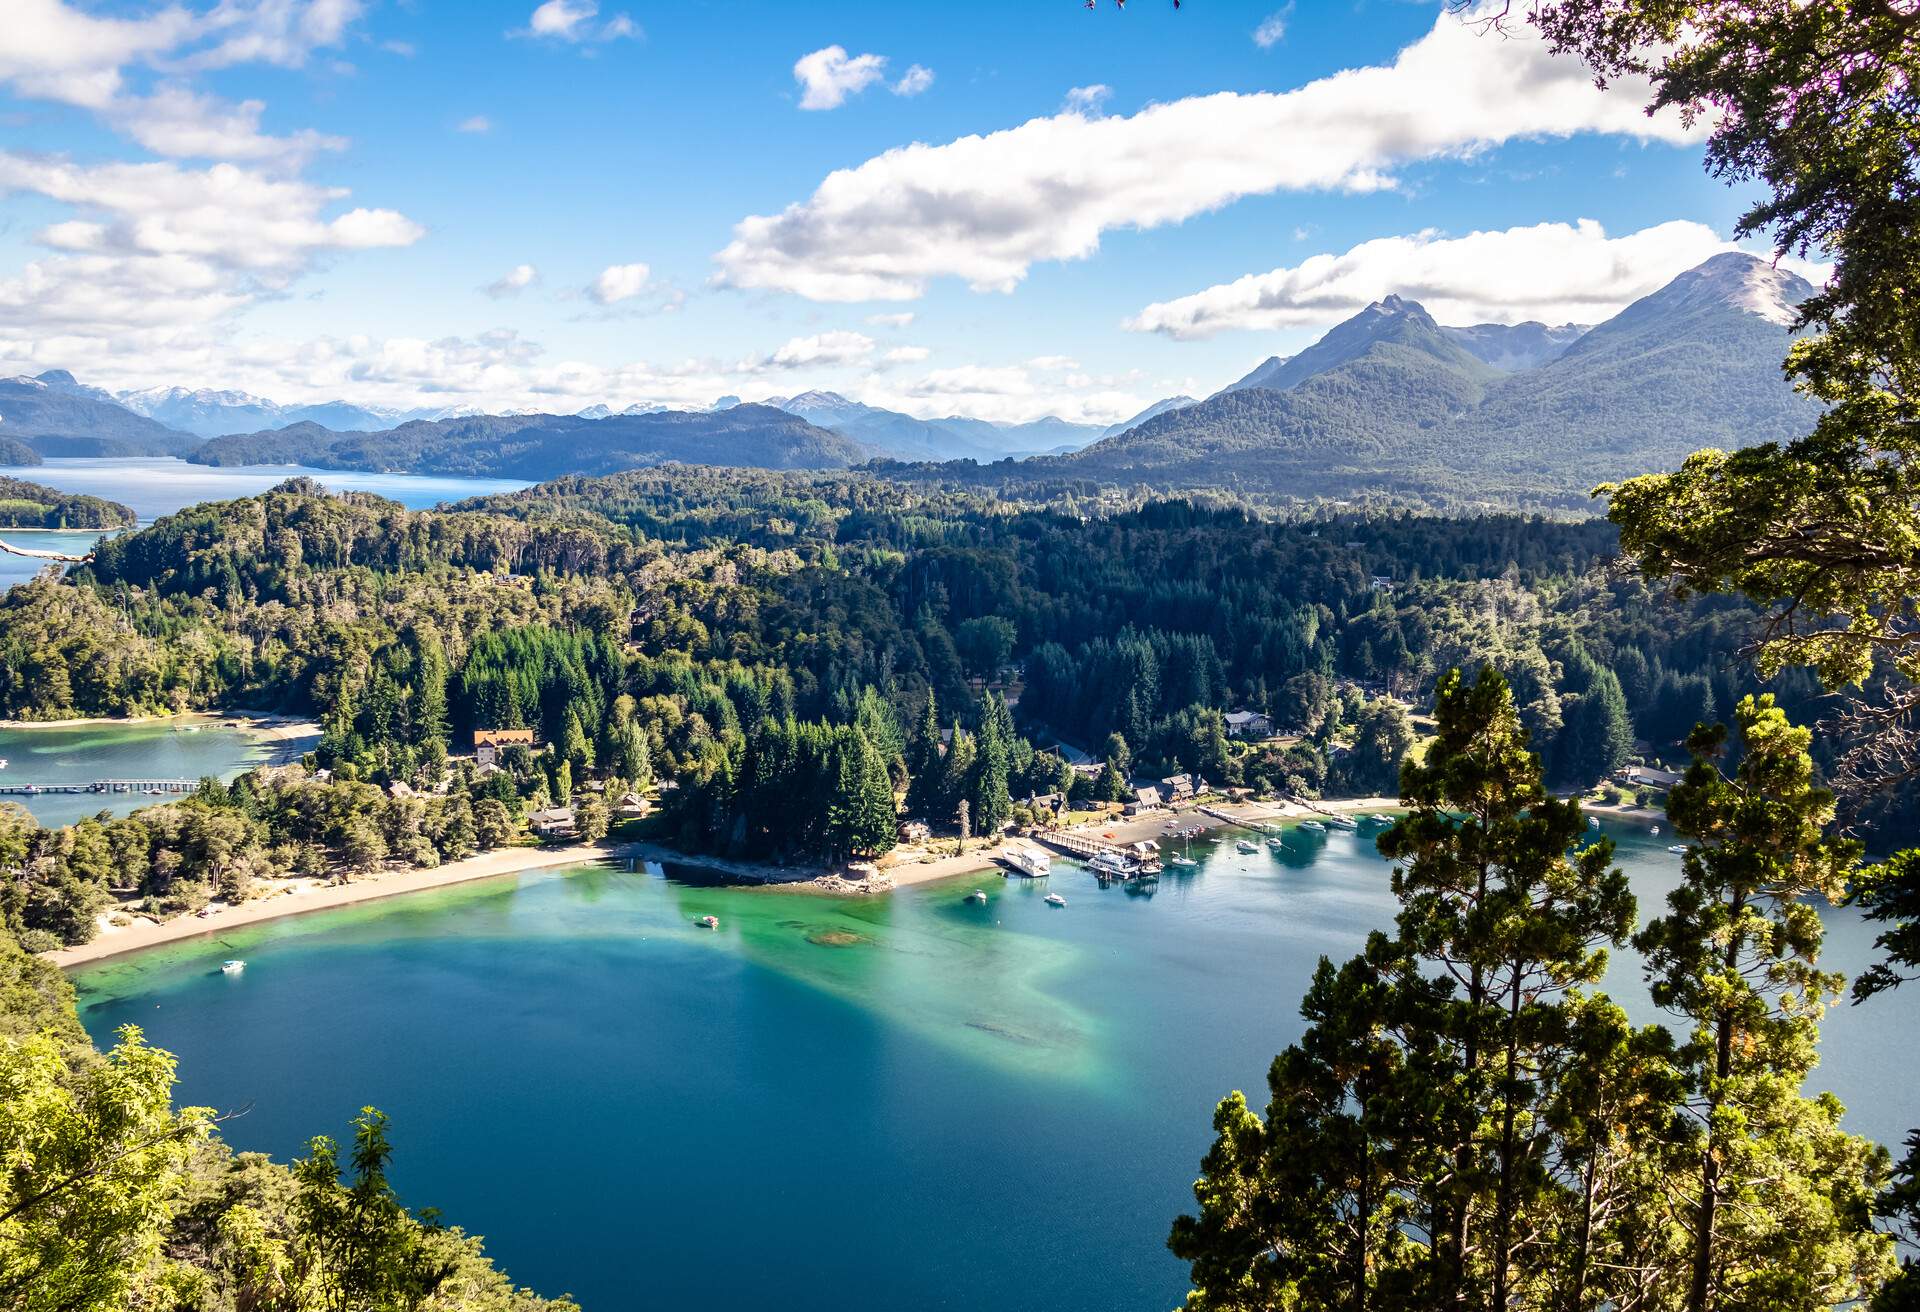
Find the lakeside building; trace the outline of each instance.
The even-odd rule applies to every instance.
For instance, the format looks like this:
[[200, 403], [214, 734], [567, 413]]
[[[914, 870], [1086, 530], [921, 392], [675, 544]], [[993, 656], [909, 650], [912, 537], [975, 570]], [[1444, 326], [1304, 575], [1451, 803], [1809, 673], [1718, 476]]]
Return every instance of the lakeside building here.
[[523, 746], [531, 750], [536, 744], [535, 731], [529, 728], [475, 730], [473, 736], [473, 754], [477, 766], [485, 767], [497, 764], [500, 753], [506, 748], [512, 746]]
[[1244, 739], [1264, 739], [1273, 735], [1273, 725], [1271, 719], [1266, 715], [1255, 711], [1241, 710], [1228, 713], [1225, 717], [1228, 732], [1232, 737]]
[[569, 837], [575, 833], [576, 817], [572, 807], [563, 806], [548, 808], [533, 812], [529, 817], [530, 826], [537, 837], [544, 838]]

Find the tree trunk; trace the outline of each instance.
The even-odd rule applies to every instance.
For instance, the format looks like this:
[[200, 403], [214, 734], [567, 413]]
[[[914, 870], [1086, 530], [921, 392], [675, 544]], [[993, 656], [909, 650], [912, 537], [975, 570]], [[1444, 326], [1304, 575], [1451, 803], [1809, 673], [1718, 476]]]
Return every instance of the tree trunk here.
[[[1691, 1285], [1687, 1303], [1688, 1312], [1709, 1312], [1717, 1214], [1717, 1195], [1720, 1167], [1712, 1127], [1713, 1118], [1720, 1104], [1719, 1086], [1730, 1076], [1734, 1023], [1731, 1013], [1723, 1010], [1716, 1020], [1714, 1084], [1708, 1096], [1707, 1107], [1708, 1133], [1702, 1156], [1701, 1195], [1697, 1214]], [[1730, 972], [1738, 965], [1738, 936], [1730, 936], [1723, 958], [1723, 963]], [[1744, 899], [1737, 896], [1729, 899], [1730, 921], [1737, 920], [1744, 907]]]

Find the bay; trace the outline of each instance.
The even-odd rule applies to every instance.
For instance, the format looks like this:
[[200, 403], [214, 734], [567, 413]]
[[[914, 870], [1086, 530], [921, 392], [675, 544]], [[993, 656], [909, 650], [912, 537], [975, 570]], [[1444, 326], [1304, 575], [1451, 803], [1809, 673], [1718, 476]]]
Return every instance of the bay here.
[[[152, 721], [0, 728], [0, 759], [8, 762], [0, 774], [0, 786], [85, 784], [107, 779], [197, 779], [209, 775], [225, 779], [272, 758], [277, 748], [257, 735], [202, 716]], [[67, 793], [9, 794], [0, 799], [25, 806], [43, 826], [63, 826], [104, 810], [119, 816], [169, 798], [136, 793]]]
[[[392, 1114], [402, 1196], [480, 1234], [514, 1278], [551, 1295], [570, 1290], [597, 1312], [658, 1307], [1168, 1309], [1181, 1300], [1185, 1272], [1162, 1245], [1209, 1142], [1211, 1108], [1232, 1087], [1263, 1106], [1266, 1065], [1302, 1028], [1296, 1008], [1318, 957], [1350, 955], [1395, 909], [1371, 835], [1292, 833], [1282, 856], [1209, 846], [1199, 871], [1165, 876], [1153, 896], [1106, 888], [1065, 860], [1044, 883], [976, 876], [878, 898], [837, 900], [702, 885], [655, 868], [536, 873], [259, 925], [77, 971], [83, 1019], [99, 1043], [130, 1022], [181, 1057], [182, 1101], [248, 1110], [223, 1129], [232, 1144], [290, 1159], [313, 1133], [344, 1134], [356, 1109], [371, 1102]], [[1853, 1128], [1894, 1143], [1919, 1116], [1905, 997], [1833, 1014], [1816, 1083], [1841, 1094]], [[1680, 865], [1645, 823], [1610, 823], [1646, 915], [1657, 913]], [[1851, 912], [1829, 910], [1829, 965], [1853, 971], [1870, 958], [1872, 929]], [[1618, 959], [1608, 986], [1643, 1019], [1654, 1016], [1632, 961]], [[242, 976], [220, 974], [220, 959], [246, 958]], [[1041, 902], [1049, 886], [1069, 899], [1065, 910]]]

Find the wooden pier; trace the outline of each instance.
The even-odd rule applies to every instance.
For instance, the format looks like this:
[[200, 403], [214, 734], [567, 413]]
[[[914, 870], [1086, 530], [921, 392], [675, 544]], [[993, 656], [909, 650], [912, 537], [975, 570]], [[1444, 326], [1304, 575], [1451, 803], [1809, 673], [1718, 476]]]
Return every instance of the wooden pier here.
[[170, 779], [105, 779], [79, 783], [33, 784], [0, 783], [0, 796], [147, 794], [182, 794], [194, 791], [199, 785], [199, 779], [174, 778]]
[[1108, 841], [1097, 839], [1082, 833], [1061, 831], [1036, 833], [1031, 836], [1036, 841], [1071, 855], [1085, 859], [1104, 853], [1131, 855], [1123, 845]]

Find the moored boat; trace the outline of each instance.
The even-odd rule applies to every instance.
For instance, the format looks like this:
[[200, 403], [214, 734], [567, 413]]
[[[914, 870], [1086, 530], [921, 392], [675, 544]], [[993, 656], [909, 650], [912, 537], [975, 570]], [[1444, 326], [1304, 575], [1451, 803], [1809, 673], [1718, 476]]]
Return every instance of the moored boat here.
[[983, 890], [975, 889], [968, 894], [965, 900], [971, 903], [985, 904], [989, 899]]
[[1358, 826], [1356, 822], [1350, 818], [1343, 816], [1329, 816], [1325, 822], [1327, 828], [1349, 831], [1357, 830]]
[[1328, 826], [1316, 820], [1306, 820], [1299, 825], [1300, 829], [1320, 834], [1325, 834]]
[[712, 930], [718, 929], [720, 923], [714, 915], [705, 915], [696, 919], [694, 923], [699, 927]]
[[237, 975], [243, 972], [246, 964], [244, 960], [236, 959], [223, 961], [221, 969], [224, 974]]
[[1051, 854], [1038, 848], [1029, 846], [1018, 846], [1009, 850], [1005, 858], [1009, 866], [1018, 873], [1028, 877], [1037, 878], [1049, 876], [1051, 867]]
[[1671, 853], [1675, 854], [1684, 855], [1689, 849], [1686, 844], [1674, 844], [1669, 846], [1667, 850]]
[[1057, 893], [1048, 893], [1045, 898], [1045, 902], [1052, 906], [1059, 907], [1065, 907], [1068, 901], [1061, 895]]
[[1257, 845], [1250, 840], [1243, 839], [1236, 842], [1236, 849], [1243, 854], [1250, 854], [1257, 853], [1259, 849]]
[[1088, 862], [1088, 869], [1098, 877], [1105, 879], [1130, 877], [1138, 872], [1138, 864], [1131, 858], [1117, 851], [1102, 851], [1094, 855]]

